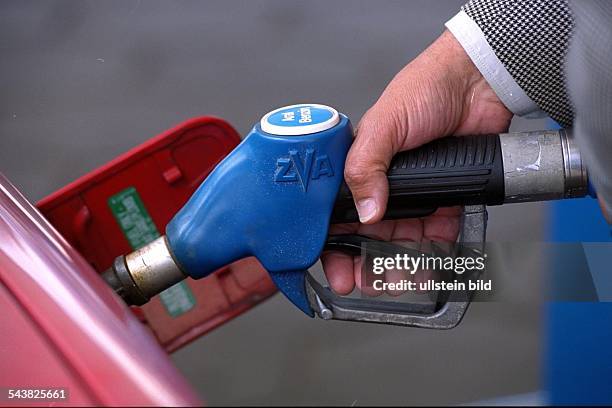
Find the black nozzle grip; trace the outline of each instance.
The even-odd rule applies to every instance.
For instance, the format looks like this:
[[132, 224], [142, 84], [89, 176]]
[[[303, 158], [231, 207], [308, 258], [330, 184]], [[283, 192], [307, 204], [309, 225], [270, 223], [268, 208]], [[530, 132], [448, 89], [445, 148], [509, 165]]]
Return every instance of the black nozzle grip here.
[[[503, 203], [504, 197], [504, 176], [502, 155], [499, 134], [451, 137], [436, 140], [413, 150], [402, 152], [393, 157], [388, 173], [389, 189], [389, 198], [384, 219], [394, 219], [420, 217], [431, 214], [439, 207], [462, 205], [476, 205], [480, 204], [495, 205]], [[359, 221], [351, 192], [344, 182], [339, 191], [331, 219], [331, 223], [345, 223]]]

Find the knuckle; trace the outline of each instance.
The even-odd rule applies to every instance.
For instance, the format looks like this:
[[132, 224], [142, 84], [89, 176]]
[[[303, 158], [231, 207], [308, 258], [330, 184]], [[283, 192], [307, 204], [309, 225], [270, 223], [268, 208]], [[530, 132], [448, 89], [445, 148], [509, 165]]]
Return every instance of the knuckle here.
[[359, 185], [364, 184], [367, 180], [367, 165], [360, 161], [348, 160], [345, 167], [344, 172], [344, 177], [346, 182], [350, 185]]

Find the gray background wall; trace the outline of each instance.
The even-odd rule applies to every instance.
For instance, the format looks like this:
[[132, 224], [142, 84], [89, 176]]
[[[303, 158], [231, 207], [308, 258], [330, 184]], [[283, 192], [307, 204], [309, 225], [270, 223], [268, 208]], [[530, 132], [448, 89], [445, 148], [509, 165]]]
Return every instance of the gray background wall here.
[[[260, 116], [273, 107], [305, 101], [318, 101], [336, 106], [356, 121], [375, 100], [391, 77], [441, 33], [444, 22], [457, 11], [462, 1], [281, 1], [277, 0], [221, 1], [4, 1], [0, 5], [0, 168], [33, 202], [152, 136], [192, 116], [211, 114], [230, 120], [243, 135]], [[175, 363], [210, 404], [335, 404], [340, 405], [461, 403], [540, 389], [540, 305], [538, 301], [538, 259], [534, 254], [520, 253], [525, 263], [519, 266], [508, 257], [505, 294], [498, 302], [474, 304], [460, 328], [444, 332], [308, 320], [279, 296], [174, 354]], [[492, 241], [540, 240], [545, 227], [544, 208], [536, 204], [492, 209], [489, 236]], [[516, 121], [513, 128], [543, 128], [543, 122]]]

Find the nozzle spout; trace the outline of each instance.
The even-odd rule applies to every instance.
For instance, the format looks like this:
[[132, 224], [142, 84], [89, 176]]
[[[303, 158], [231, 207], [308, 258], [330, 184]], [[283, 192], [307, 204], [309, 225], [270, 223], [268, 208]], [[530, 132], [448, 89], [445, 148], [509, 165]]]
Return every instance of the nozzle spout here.
[[148, 302], [152, 297], [179, 282], [187, 277], [178, 266], [171, 253], [165, 236], [162, 236], [143, 247], [127, 255], [116, 257], [112, 267], [103, 273], [102, 277], [127, 304], [139, 306]]

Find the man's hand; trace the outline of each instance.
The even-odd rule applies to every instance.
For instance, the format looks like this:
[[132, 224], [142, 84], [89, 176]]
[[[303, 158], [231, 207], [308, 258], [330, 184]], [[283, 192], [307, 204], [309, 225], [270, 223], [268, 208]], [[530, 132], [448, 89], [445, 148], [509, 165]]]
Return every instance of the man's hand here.
[[[329, 233], [358, 233], [384, 240], [396, 240], [411, 241], [426, 244], [431, 241], [442, 242], [455, 241], [459, 230], [459, 208], [441, 209], [429, 217], [394, 221], [381, 221], [386, 209], [388, 194], [388, 184], [386, 174], [392, 158], [398, 152], [411, 149], [438, 138], [450, 135], [497, 133], [507, 130], [512, 114], [501, 102], [450, 32], [445, 31], [431, 46], [399, 72], [387, 87], [379, 99], [366, 113], [357, 127], [355, 140], [348, 154], [345, 169], [345, 179], [354, 197], [361, 223], [334, 226]], [[361, 286], [361, 259], [335, 252], [330, 252], [323, 255], [323, 264], [330, 286], [341, 295], [350, 293], [356, 285], [367, 294], [374, 295], [376, 291]], [[389, 273], [386, 277], [387, 281], [396, 281], [403, 278], [401, 274]]]

